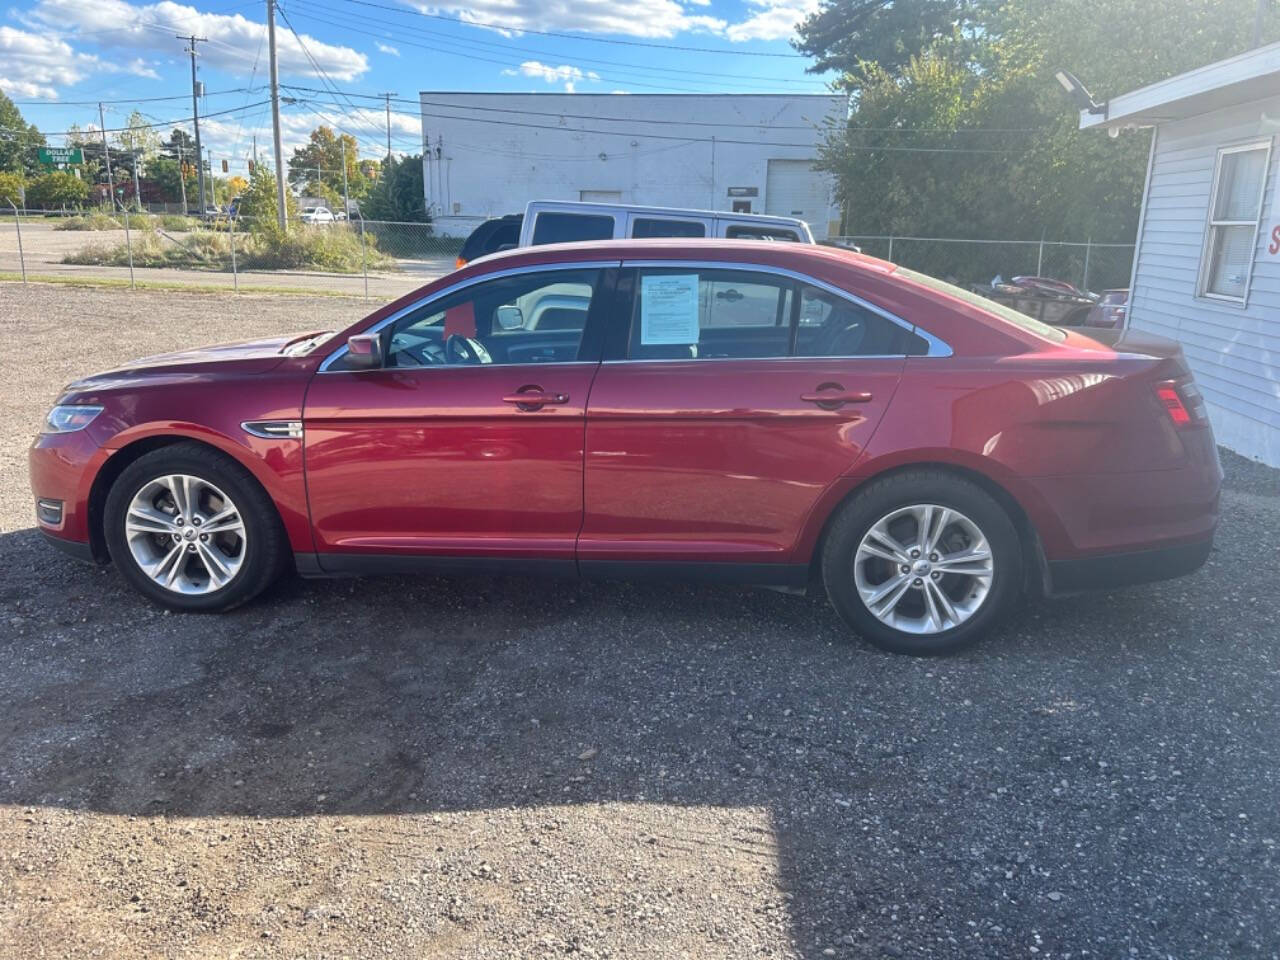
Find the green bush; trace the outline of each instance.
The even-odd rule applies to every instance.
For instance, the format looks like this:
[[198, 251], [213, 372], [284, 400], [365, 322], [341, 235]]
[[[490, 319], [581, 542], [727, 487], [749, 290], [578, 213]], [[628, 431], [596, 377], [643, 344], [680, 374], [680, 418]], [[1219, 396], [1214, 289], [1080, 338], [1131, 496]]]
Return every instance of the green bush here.
[[[311, 270], [341, 273], [361, 273], [364, 259], [358, 235], [344, 229], [294, 229], [284, 235], [271, 231], [235, 234], [236, 268], [242, 270]], [[178, 243], [151, 230], [140, 229], [133, 237], [132, 254], [134, 266], [200, 269], [227, 271], [232, 268], [231, 237], [226, 227], [213, 230], [195, 230]], [[121, 266], [129, 264], [129, 251], [126, 242], [111, 245], [93, 244], [64, 257], [63, 263]], [[394, 269], [396, 263], [378, 250], [371, 237], [366, 240], [368, 266], [374, 269]]]
[[26, 185], [26, 203], [28, 207], [39, 209], [59, 209], [67, 206], [78, 207], [88, 199], [90, 191], [88, 184], [72, 174], [63, 172], [52, 172], [35, 178]]
[[118, 220], [114, 217], [100, 212], [94, 212], [88, 214], [64, 218], [55, 223], [53, 229], [71, 231], [95, 231], [124, 229], [122, 220]]
[[168, 214], [157, 217], [159, 228], [172, 232], [188, 232], [198, 228], [199, 223], [197, 219], [181, 215], [174, 215]]
[[0, 171], [0, 209], [7, 211], [11, 210], [11, 205], [21, 207], [23, 203], [22, 195], [24, 183], [24, 179], [21, 173], [4, 171]]

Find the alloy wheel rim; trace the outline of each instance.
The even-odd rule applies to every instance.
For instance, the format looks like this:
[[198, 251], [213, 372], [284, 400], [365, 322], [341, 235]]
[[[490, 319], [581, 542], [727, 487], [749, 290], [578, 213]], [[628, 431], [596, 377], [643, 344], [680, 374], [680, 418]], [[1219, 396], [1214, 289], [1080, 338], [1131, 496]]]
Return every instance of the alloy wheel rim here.
[[238, 508], [227, 494], [209, 481], [191, 475], [175, 474], [153, 478], [140, 488], [131, 500], [124, 522], [126, 540], [135, 564], [157, 585], [170, 592], [185, 595], [209, 594], [225, 588], [239, 573], [246, 557], [247, 537], [244, 522]]
[[934, 504], [916, 504], [893, 510], [871, 526], [860, 542], [854, 556], [854, 581], [862, 602], [877, 619], [896, 630], [915, 635], [936, 635], [964, 624], [974, 616], [989, 597], [995, 570], [993, 552], [987, 539], [974, 520], [952, 508]]

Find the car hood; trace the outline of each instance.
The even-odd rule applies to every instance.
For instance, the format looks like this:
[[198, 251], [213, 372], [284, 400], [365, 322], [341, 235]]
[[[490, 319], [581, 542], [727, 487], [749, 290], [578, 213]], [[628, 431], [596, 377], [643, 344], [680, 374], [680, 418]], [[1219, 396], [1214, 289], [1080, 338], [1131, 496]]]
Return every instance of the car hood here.
[[207, 346], [151, 356], [130, 361], [104, 375], [140, 372], [200, 372], [208, 369], [225, 370], [243, 374], [266, 372], [278, 365], [289, 353], [288, 348], [318, 336], [316, 332], [300, 335], [286, 336]]
[[305, 347], [307, 341], [324, 336], [321, 332], [314, 332], [301, 335], [285, 336], [203, 347], [140, 358], [78, 380], [67, 385], [59, 402], [90, 402], [104, 391], [113, 391], [163, 383], [194, 382], [216, 377], [239, 377], [263, 374], [275, 368], [294, 353], [289, 348]]

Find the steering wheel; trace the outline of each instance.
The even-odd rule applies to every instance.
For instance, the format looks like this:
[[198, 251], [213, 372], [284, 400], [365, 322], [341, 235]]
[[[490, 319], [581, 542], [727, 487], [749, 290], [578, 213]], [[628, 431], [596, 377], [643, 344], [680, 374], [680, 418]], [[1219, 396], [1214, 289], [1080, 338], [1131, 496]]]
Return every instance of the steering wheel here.
[[445, 355], [448, 363], [464, 364], [492, 364], [492, 358], [486, 349], [478, 340], [458, 334], [453, 334], [446, 339], [445, 346]]

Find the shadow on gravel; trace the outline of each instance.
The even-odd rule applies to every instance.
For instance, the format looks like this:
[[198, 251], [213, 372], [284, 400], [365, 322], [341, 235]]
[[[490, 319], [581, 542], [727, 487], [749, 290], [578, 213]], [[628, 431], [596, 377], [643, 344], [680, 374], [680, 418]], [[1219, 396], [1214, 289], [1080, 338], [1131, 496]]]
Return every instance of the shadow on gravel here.
[[252, 606], [221, 617], [163, 615], [130, 593], [114, 573], [64, 561], [29, 530], [1, 536], [0, 802], [151, 817], [365, 815], [624, 802], [763, 807], [770, 811], [795, 945], [809, 955], [831, 945], [842, 955], [995, 955], [1088, 948], [1103, 956], [1238, 943], [1244, 953], [1276, 933], [1237, 923], [1274, 905], [1274, 849], [1260, 840], [1280, 837], [1274, 776], [1258, 776], [1259, 750], [1274, 762], [1280, 730], [1274, 651], [1257, 651], [1240, 638], [1274, 623], [1274, 604], [1223, 622], [1221, 564], [1178, 583], [1030, 608], [972, 653], [940, 662], [891, 657], [850, 639], [826, 604], [772, 593], [730, 589], [477, 578], [288, 582]]

